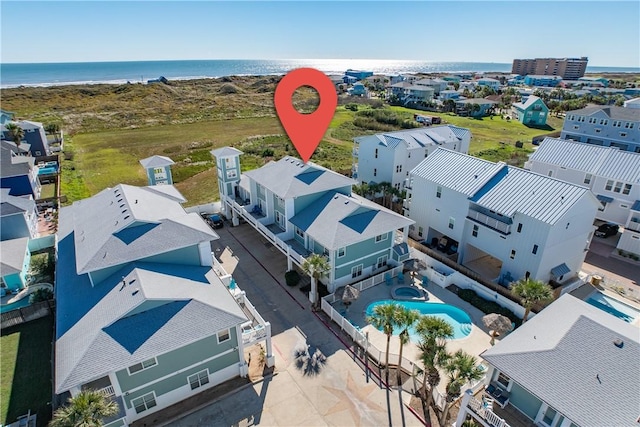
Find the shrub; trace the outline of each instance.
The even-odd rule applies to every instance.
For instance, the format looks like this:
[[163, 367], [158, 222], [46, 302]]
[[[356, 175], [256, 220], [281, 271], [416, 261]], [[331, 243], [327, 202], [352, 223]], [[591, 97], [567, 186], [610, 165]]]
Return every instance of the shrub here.
[[35, 303], [49, 300], [53, 298], [53, 293], [50, 289], [42, 288], [44, 289], [39, 289], [33, 292], [30, 296], [30, 303]]
[[483, 298], [474, 291], [469, 289], [462, 289], [458, 291], [458, 296], [463, 300], [468, 302], [486, 314], [496, 313], [507, 317], [518, 326], [522, 323], [522, 320], [515, 315], [512, 311], [502, 306], [495, 302]]
[[262, 151], [261, 156], [264, 157], [273, 157], [274, 155], [274, 150], [270, 148], [266, 148]]
[[354, 111], [358, 111], [358, 105], [354, 103], [352, 103], [345, 105], [345, 107], [348, 110]]
[[293, 287], [291, 286], [296, 286], [300, 281], [300, 277], [299, 273], [295, 270], [290, 270], [285, 273], [285, 280], [287, 285]]

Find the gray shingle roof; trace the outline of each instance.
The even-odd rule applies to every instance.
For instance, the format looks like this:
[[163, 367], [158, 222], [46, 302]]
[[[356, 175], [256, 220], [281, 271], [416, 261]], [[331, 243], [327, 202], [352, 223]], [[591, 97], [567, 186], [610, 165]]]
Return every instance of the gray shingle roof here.
[[222, 148], [211, 150], [210, 153], [217, 158], [232, 156], [239, 155], [243, 154], [243, 152], [235, 148], [231, 147], [222, 147]]
[[538, 148], [530, 157], [531, 161], [561, 166], [570, 169], [578, 170], [598, 176], [619, 180], [630, 183], [640, 183], [640, 154], [621, 150], [614, 147], [606, 147], [547, 137], [542, 142]]
[[[11, 142], [2, 140], [0, 143], [0, 176], [5, 177], [19, 176], [29, 174], [35, 162], [35, 158], [28, 156], [13, 156], [12, 153], [17, 151], [15, 144]], [[22, 143], [19, 148], [23, 148], [26, 144]]]
[[[547, 403], [579, 426], [636, 426], [640, 405], [640, 370], [637, 365], [640, 358], [639, 329], [566, 293], [552, 304], [493, 347], [484, 352], [481, 356], [528, 391]], [[620, 348], [613, 344], [616, 339], [621, 339], [624, 345]]]
[[4, 276], [21, 272], [24, 262], [24, 258], [30, 237], [23, 237], [10, 240], [0, 241], [0, 252], [2, 255], [0, 258], [0, 276], [4, 277]]
[[513, 106], [521, 110], [525, 110], [535, 103], [537, 101], [542, 99], [534, 95], [529, 95], [529, 96], [526, 101], [527, 102], [521, 103], [523, 102], [514, 103]]
[[76, 202], [72, 206], [75, 243], [78, 249], [76, 260], [77, 272], [84, 273], [122, 264], [154, 255], [212, 240], [218, 237], [196, 213], [187, 214], [173, 196], [161, 193], [171, 186], [151, 187], [136, 187], [122, 184], [112, 188], [108, 188], [90, 198]]
[[260, 168], [249, 171], [244, 174], [280, 197], [285, 199], [332, 190], [337, 188], [357, 184], [354, 180], [310, 162], [305, 163], [294, 157], [286, 156], [278, 161], [268, 163]]
[[[217, 331], [233, 327], [246, 321], [246, 316], [212, 269], [204, 267], [161, 264], [136, 263], [124, 268], [96, 286], [92, 286], [84, 276], [58, 278], [56, 286], [58, 321], [58, 334], [56, 345], [55, 390], [60, 393], [104, 375], [111, 371], [116, 371], [214, 335]], [[71, 255], [63, 251], [62, 258]]]
[[612, 106], [603, 107], [599, 106], [591, 106], [576, 110], [568, 111], [566, 115], [572, 114], [577, 115], [590, 116], [602, 111], [607, 116], [614, 120], [622, 120], [627, 121], [640, 122], [640, 109], [634, 109]]
[[470, 196], [502, 167], [503, 165], [484, 160], [453, 151], [439, 148], [430, 155], [411, 171], [410, 175], [420, 177]]
[[416, 222], [411, 220], [356, 195], [350, 197], [339, 193], [329, 192], [290, 219], [291, 223], [302, 229], [325, 248], [333, 250], [354, 244], [394, 230], [414, 224]]
[[10, 189], [4, 188], [0, 190], [0, 216], [11, 215], [22, 212], [31, 212], [35, 211], [35, 201], [31, 198], [13, 196], [9, 195]]
[[146, 169], [152, 168], [169, 166], [175, 164], [169, 157], [163, 156], [156, 155], [140, 160], [139, 163]]

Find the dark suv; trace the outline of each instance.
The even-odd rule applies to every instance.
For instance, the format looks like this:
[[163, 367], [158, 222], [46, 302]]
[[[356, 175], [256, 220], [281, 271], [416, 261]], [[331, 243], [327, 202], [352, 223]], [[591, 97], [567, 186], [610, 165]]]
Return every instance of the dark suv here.
[[596, 229], [595, 236], [603, 238], [606, 238], [611, 236], [615, 236], [618, 232], [618, 226], [619, 225], [606, 223], [601, 225]]
[[222, 219], [219, 214], [214, 214], [209, 217], [210, 223], [214, 229], [218, 229], [223, 227], [224, 224]]

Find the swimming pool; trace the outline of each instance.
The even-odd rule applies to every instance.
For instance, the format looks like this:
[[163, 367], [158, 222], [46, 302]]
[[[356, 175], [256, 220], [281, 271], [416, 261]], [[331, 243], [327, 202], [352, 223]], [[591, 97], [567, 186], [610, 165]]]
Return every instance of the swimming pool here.
[[632, 322], [640, 316], [640, 311], [616, 299], [610, 297], [600, 292], [596, 291], [586, 300], [586, 302], [629, 323]]
[[29, 298], [24, 298], [9, 304], [0, 305], [0, 313], [3, 313], [18, 309], [30, 305], [30, 303]]
[[[366, 309], [365, 315], [370, 316], [373, 312], [375, 306], [390, 303], [398, 304], [406, 308], [417, 310], [424, 315], [430, 315], [438, 317], [446, 321], [451, 324], [454, 330], [454, 334], [453, 339], [459, 339], [467, 337], [471, 332], [472, 327], [470, 318], [468, 314], [462, 310], [456, 307], [447, 304], [428, 302], [400, 301], [396, 300], [382, 300], [371, 303]], [[414, 328], [410, 328], [409, 332], [412, 343], [419, 343], [419, 338]], [[394, 335], [399, 334], [400, 329], [394, 329]]]
[[54, 167], [48, 167], [40, 168], [38, 171], [38, 175], [42, 175], [53, 174], [57, 173], [57, 167], [53, 166]]

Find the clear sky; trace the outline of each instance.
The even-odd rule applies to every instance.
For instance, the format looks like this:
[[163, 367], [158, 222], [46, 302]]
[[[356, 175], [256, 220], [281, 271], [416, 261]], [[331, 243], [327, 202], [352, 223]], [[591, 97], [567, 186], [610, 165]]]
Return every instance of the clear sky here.
[[60, 2], [2, 1], [0, 5], [1, 43], [1, 59], [2, 63], [29, 62], [65, 62], [194, 59], [392, 59], [510, 63], [515, 58], [589, 56], [589, 66], [640, 67], [640, 4], [637, 0], [599, 2], [585, 1], [506, 1], [498, 2], [476, 1], [356, 2], [308, 1], [275, 2], [267, 1], [212, 2], [124, 1], [99, 2], [89, 1]]

